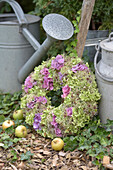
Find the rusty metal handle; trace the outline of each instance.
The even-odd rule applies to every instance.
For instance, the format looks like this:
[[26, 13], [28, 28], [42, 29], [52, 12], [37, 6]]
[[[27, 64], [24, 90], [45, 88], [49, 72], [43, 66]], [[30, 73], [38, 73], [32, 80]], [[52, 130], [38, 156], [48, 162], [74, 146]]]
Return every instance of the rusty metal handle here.
[[94, 59], [94, 64], [95, 70], [98, 76], [104, 80], [104, 81], [113, 82], [113, 79], [111, 78], [112, 79], [104, 77], [98, 70], [97, 65], [97, 60], [100, 50], [100, 45], [97, 45], [96, 48], [97, 51]]
[[10, 4], [10, 5], [13, 9], [17, 18], [20, 25], [27, 24], [27, 20], [22, 9], [19, 4], [15, 1], [13, 0], [0, 0], [0, 2], [6, 2]]

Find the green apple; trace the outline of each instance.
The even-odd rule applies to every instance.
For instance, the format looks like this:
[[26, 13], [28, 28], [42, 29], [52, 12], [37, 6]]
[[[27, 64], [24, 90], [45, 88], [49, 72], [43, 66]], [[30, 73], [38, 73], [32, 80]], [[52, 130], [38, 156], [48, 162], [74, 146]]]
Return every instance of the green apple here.
[[15, 136], [18, 137], [23, 138], [27, 136], [27, 128], [25, 126], [21, 125], [20, 125], [16, 127], [15, 132]]
[[4, 130], [10, 127], [10, 126], [14, 126], [16, 124], [11, 120], [7, 120], [3, 122], [2, 126], [3, 130]]
[[60, 151], [64, 146], [64, 141], [60, 138], [56, 138], [54, 139], [53, 139], [51, 143], [52, 149], [56, 151]]
[[18, 120], [16, 119], [21, 120], [24, 118], [23, 115], [23, 111], [22, 110], [18, 110], [14, 112], [13, 115], [14, 120]]

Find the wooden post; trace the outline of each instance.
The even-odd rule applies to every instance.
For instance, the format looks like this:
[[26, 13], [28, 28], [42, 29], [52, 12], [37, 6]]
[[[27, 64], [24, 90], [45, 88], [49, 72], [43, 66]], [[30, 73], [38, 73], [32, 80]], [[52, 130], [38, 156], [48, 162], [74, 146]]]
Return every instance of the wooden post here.
[[95, 0], [83, 0], [82, 10], [81, 15], [81, 19], [79, 25], [79, 32], [77, 36], [77, 48], [76, 46], [78, 57], [82, 58], [84, 48], [87, 34], [89, 27], [90, 22], [92, 15], [93, 9], [95, 4]]

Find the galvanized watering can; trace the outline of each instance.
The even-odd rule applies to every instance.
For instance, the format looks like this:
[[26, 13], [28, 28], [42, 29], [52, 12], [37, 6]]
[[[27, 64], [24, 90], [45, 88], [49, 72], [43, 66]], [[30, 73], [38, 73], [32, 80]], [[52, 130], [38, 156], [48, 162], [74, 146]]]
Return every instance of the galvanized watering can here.
[[[99, 105], [99, 112], [100, 118], [102, 122], [102, 123], [106, 123], [107, 118], [108, 119], [113, 120], [113, 37], [112, 39], [113, 31], [111, 34], [110, 32], [109, 38], [104, 40], [100, 42], [99, 46], [97, 48], [97, 52], [94, 59], [95, 72], [98, 86], [101, 94], [102, 95], [101, 98]], [[100, 50], [101, 50], [101, 59], [98, 63], [97, 61]]]
[[0, 17], [0, 90], [5, 93], [6, 92], [15, 93], [13, 92], [20, 91], [21, 89], [21, 85], [24, 81], [25, 79], [30, 73], [34, 68], [36, 66], [40, 64], [42, 60], [42, 58], [47, 52], [50, 47], [53, 43], [54, 41], [59, 40], [66, 40], [72, 37], [74, 31], [73, 27], [71, 23], [68, 19], [61, 15], [57, 14], [50, 14], [44, 17], [42, 21], [42, 24], [44, 29], [47, 34], [47, 37], [45, 41], [41, 45], [39, 42], [39, 36], [40, 24], [39, 26], [40, 19], [39, 17], [32, 15], [24, 15], [23, 11], [18, 3], [13, 0], [0, 0], [0, 2], [6, 2], [10, 4], [13, 9], [15, 13], [16, 14], [1, 14]]

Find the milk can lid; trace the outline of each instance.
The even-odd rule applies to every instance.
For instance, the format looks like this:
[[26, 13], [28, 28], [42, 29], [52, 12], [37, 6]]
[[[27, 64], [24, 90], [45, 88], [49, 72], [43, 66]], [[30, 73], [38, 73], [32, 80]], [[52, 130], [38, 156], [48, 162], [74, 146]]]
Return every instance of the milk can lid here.
[[106, 50], [113, 51], [113, 41], [107, 41], [102, 43], [102, 48], [103, 46]]
[[113, 31], [111, 34], [110, 32], [109, 38], [105, 40], [100, 43], [101, 48], [102, 48], [108, 51], [112, 51], [113, 53], [113, 38], [111, 36], [113, 35]]

